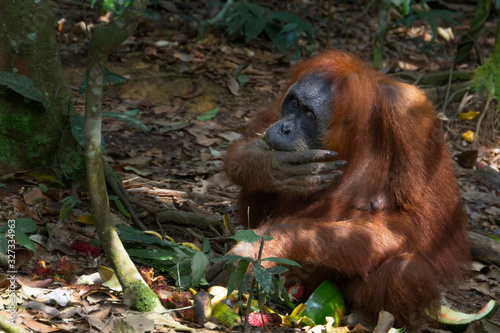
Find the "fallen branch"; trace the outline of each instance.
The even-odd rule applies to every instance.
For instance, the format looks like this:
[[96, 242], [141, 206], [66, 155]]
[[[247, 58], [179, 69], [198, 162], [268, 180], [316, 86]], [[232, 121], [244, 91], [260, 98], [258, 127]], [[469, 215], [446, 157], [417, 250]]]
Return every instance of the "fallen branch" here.
[[472, 255], [473, 259], [481, 262], [487, 264], [492, 264], [500, 266], [500, 242], [483, 235], [473, 232], [468, 232], [470, 250]]
[[129, 196], [125, 189], [121, 180], [118, 175], [116, 175], [114, 171], [108, 163], [103, 159], [103, 163], [104, 171], [106, 182], [111, 189], [119, 198], [125, 208], [129, 213], [133, 222], [137, 225], [144, 231], [148, 230], [145, 225], [141, 222], [136, 213], [130, 202]]
[[195, 226], [200, 227], [204, 229], [209, 229], [214, 226], [222, 227], [222, 223], [217, 219], [210, 216], [202, 216], [198, 214], [184, 211], [179, 211], [165, 210], [157, 213], [157, 218], [159, 223], [169, 222], [182, 225], [189, 226]]
[[23, 328], [22, 327], [10, 322], [9, 320], [2, 315], [0, 315], [0, 329], [8, 333], [25, 333], [29, 332], [27, 331]]
[[[425, 73], [419, 72], [403, 71], [390, 75], [406, 81], [412, 81], [409, 83], [415, 83], [418, 79], [418, 84], [421, 86], [436, 86], [442, 84], [447, 83], [450, 75], [449, 71], [444, 71]], [[452, 81], [468, 81], [472, 80], [474, 73], [471, 69], [470, 71], [454, 71], [452, 74]]]
[[[437, 86], [430, 88], [424, 88], [422, 89], [430, 100], [435, 104], [439, 104], [440, 102], [444, 100], [445, 94], [448, 87], [446, 86]], [[450, 86], [450, 91], [451, 95], [448, 102], [460, 100], [462, 98], [460, 94], [455, 94], [455, 92], [465, 91], [472, 86], [472, 83], [469, 81], [465, 82], [459, 82], [455, 83]]]

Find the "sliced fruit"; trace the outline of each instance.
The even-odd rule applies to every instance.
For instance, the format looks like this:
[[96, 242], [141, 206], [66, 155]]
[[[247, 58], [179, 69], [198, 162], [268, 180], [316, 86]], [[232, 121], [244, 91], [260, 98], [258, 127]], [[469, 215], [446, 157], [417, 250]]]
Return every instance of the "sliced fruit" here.
[[441, 308], [441, 312], [438, 317], [437, 320], [444, 328], [453, 332], [465, 332], [468, 326], [471, 322], [479, 320], [483, 318], [490, 318], [494, 316], [498, 308], [497, 304], [494, 300], [490, 300], [481, 310], [474, 314], [468, 314], [453, 310], [447, 307], [443, 306]]

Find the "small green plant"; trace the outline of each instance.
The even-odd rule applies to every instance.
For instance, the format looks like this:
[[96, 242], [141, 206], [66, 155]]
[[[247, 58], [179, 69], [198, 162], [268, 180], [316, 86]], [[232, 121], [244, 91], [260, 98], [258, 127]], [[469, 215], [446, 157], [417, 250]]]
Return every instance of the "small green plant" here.
[[60, 214], [59, 218], [61, 222], [64, 222], [68, 216], [70, 212], [76, 205], [80, 203], [79, 199], [73, 196], [68, 196], [64, 198], [60, 200], [59, 199], [59, 204], [61, 204]]
[[[284, 285], [285, 281], [281, 274], [289, 270], [283, 266], [277, 266], [265, 268], [262, 262], [274, 262], [285, 265], [301, 267], [297, 262], [288, 259], [272, 257], [266, 258], [261, 257], [265, 241], [269, 241], [273, 239], [271, 236], [260, 236], [250, 229], [237, 232], [234, 236], [227, 237], [241, 242], [252, 243], [261, 242], [257, 259], [235, 255], [227, 255], [212, 261], [218, 261], [227, 260], [228, 264], [233, 264], [227, 287], [227, 297], [229, 297], [235, 289], [238, 289], [238, 299], [241, 300], [242, 296], [246, 291], [249, 294], [246, 306], [246, 312], [245, 317], [249, 318], [250, 311], [255, 292], [257, 293], [256, 298], [258, 301], [258, 309], [262, 309], [262, 306], [268, 297], [272, 299], [293, 308], [293, 306]], [[251, 263], [253, 266], [253, 271], [249, 272], [248, 268]]]
[[426, 4], [437, 0], [424, 0], [417, 3], [416, 0], [391, 0], [391, 4], [399, 10], [404, 17], [392, 23], [393, 28], [402, 24], [403, 24], [407, 27], [419, 20], [428, 22], [432, 31], [433, 37], [429, 45], [434, 45], [438, 32], [437, 20], [442, 20], [450, 23], [454, 25], [462, 25], [452, 17], [459, 16], [459, 13], [448, 10], [438, 9], [432, 9]]
[[206, 284], [206, 282], [202, 277], [206, 268], [209, 263], [208, 257], [206, 254], [210, 249], [208, 240], [204, 241], [202, 251], [195, 250], [191, 248], [167, 240], [163, 240], [156, 236], [145, 234], [144, 232], [136, 230], [126, 225], [119, 224], [116, 227], [120, 234], [120, 238], [133, 261], [155, 268], [168, 273], [171, 278], [176, 281], [176, 286], [184, 286], [188, 285], [194, 287], [200, 284]]
[[290, 13], [278, 11], [272, 11], [257, 4], [246, 2], [237, 2], [229, 8], [226, 18], [222, 22], [229, 34], [234, 34], [240, 31], [244, 33], [246, 44], [262, 33], [266, 34], [278, 48], [281, 53], [287, 54], [291, 51], [294, 58], [298, 58], [301, 56], [303, 49], [299, 42], [301, 35], [305, 35], [311, 43], [314, 39], [314, 29], [312, 25], [305, 21]]
[[[102, 7], [102, 11], [105, 12], [110, 12], [114, 15], [117, 16], [121, 15], [130, 2], [130, 0], [103, 0]], [[91, 8], [95, 8], [94, 7], [97, 2], [97, 0], [90, 0]]]
[[129, 219], [132, 217], [123, 204], [120, 200], [118, 196], [110, 195], [109, 194], [108, 198], [110, 202], [113, 201], [117, 207], [120, 212]]
[[[33, 233], [38, 229], [37, 224], [33, 220], [26, 218], [21, 218], [13, 220], [8, 220], [6, 224], [0, 227], [0, 252], [6, 255], [13, 255], [15, 247], [15, 242], [19, 243], [26, 248], [32, 251], [36, 252], [34, 244], [27, 234]], [[14, 270], [14, 267], [9, 267], [9, 270]], [[10, 259], [7, 264], [11, 265]]]

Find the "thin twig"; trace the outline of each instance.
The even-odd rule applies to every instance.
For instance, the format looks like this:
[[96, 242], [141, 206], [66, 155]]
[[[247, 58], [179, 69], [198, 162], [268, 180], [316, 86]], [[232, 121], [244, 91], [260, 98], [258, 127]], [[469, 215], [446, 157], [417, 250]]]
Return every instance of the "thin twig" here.
[[326, 41], [326, 46], [325, 44], [326, 49], [330, 49], [330, 43], [332, 24], [331, 12], [332, 4], [332, 0], [328, 0], [327, 7], [327, 12], [328, 10], [327, 17], [327, 22]]
[[205, 21], [203, 24], [208, 25], [213, 25], [221, 21], [225, 17], [226, 13], [229, 8], [233, 3], [233, 0], [228, 0], [225, 4], [221, 11], [214, 17]]
[[[255, 276], [254, 276], [249, 293], [246, 310], [245, 313], [245, 321], [243, 330], [244, 332], [248, 332], [248, 328], [249, 316], [251, 306], [251, 302], [253, 298], [255, 287], [256, 289], [256, 281]], [[259, 251], [257, 259], [257, 263], [260, 262], [264, 245], [264, 236], [261, 236]]]
[[476, 145], [477, 139], [478, 136], [481, 123], [487, 113], [488, 113], [489, 109], [489, 105], [493, 98], [493, 94], [489, 94], [485, 107], [483, 112], [479, 118], [477, 123], [476, 125], [476, 129], [473, 141], [473, 145], [472, 148], [473, 150], [476, 149]]
[[245, 316], [245, 320], [243, 330], [243, 332], [248, 332], [249, 315], [251, 306], [251, 302], [253, 298], [254, 291], [256, 284], [256, 280], [254, 276], [249, 293], [246, 307]]
[[446, 94], [445, 97], [442, 109], [443, 114], [446, 116], [446, 109], [449, 99], [449, 95], [451, 88], [451, 84], [453, 75], [453, 71], [455, 64], [454, 64], [451, 66], [450, 67], [448, 81]]
[[353, 17], [354, 21], [356, 21], [358, 20], [367, 14], [371, 7], [375, 4], [376, 0], [370, 0], [370, 2], [368, 3], [360, 14]]

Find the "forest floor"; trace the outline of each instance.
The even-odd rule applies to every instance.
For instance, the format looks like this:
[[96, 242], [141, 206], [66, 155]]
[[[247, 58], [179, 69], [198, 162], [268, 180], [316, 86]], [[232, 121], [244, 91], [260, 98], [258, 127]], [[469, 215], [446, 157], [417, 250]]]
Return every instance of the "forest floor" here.
[[[169, 210], [191, 212], [220, 219], [227, 213], [232, 223], [236, 223], [235, 201], [239, 188], [230, 184], [221, 171], [222, 158], [231, 142], [239, 138], [254, 113], [273, 100], [285, 82], [287, 70], [298, 61], [279, 53], [271, 41], [263, 35], [245, 44], [243, 35], [229, 35], [221, 28], [211, 28], [198, 40], [196, 23], [218, 14], [199, 1], [162, 2], [159, 9], [149, 8], [145, 18], [134, 35], [114, 51], [106, 68], [129, 79], [126, 83], [107, 87], [104, 102], [104, 112], [121, 112], [138, 110], [137, 118], [147, 126], [150, 131], [144, 132], [128, 123], [107, 117], [103, 123], [106, 160], [121, 176], [134, 201], [141, 203], [134, 208], [143, 222], [151, 230], [165, 232], [177, 242], [188, 242], [201, 246], [200, 238], [220, 236], [212, 231], [207, 233], [195, 225], [186, 226], [165, 222], [160, 228], [148, 207], [154, 211]], [[453, 62], [459, 37], [469, 28], [475, 7], [461, 6], [460, 27], [437, 20], [442, 30], [434, 45], [428, 44], [433, 35], [426, 22], [416, 20], [411, 27], [391, 30], [387, 38], [384, 72], [391, 74], [406, 70], [425, 74], [432, 71], [448, 71]], [[79, 217], [92, 214], [89, 201], [85, 194], [74, 188], [61, 187], [57, 196], [73, 195], [80, 201], [71, 211], [65, 223], [58, 222], [58, 217], [40, 208], [40, 199], [55, 201], [39, 193], [37, 182], [20, 176], [1, 190], [8, 194], [0, 198], [0, 211], [17, 212], [17, 217], [29, 217], [41, 225], [51, 223], [70, 233], [48, 248], [37, 245], [37, 259], [51, 262], [56, 257], [66, 255], [78, 261], [79, 274], [97, 271], [89, 259], [80, 257], [67, 245], [77, 238], [78, 229], [87, 238], [93, 238], [93, 225], [77, 228]], [[316, 30], [315, 42], [306, 44], [310, 52], [315, 53], [329, 45], [370, 61], [377, 20], [375, 7], [364, 13], [361, 4], [334, 3], [330, 39], [327, 44], [327, 1], [302, 6], [300, 1], [290, 2], [270, 1], [267, 7], [297, 14], [312, 23]], [[56, 1], [56, 19], [67, 19], [64, 28], [58, 35], [61, 59], [68, 84], [76, 97], [84, 75], [88, 41], [79, 25], [86, 15], [88, 23], [97, 24], [98, 16], [82, 10], [69, 1]], [[469, 220], [468, 229], [489, 236], [500, 235], [500, 205], [499, 190], [479, 176], [475, 169], [462, 167], [457, 164], [456, 169]], [[465, 282], [456, 288], [444, 291], [444, 297], [451, 307], [466, 312], [476, 312], [491, 299], [500, 300], [500, 272], [497, 266], [477, 263]], [[449, 140], [449, 147], [453, 156], [475, 149], [461, 137], [468, 130], [475, 132], [478, 119], [460, 120], [456, 114], [471, 111], [484, 111], [485, 97], [470, 91], [469, 96], [448, 104], [443, 114], [447, 119], [444, 124]], [[500, 151], [497, 138], [498, 117], [493, 108], [483, 120], [477, 141], [478, 161], [498, 170]], [[460, 65], [459, 70], [472, 70], [488, 57], [494, 41], [496, 16], [487, 22], [483, 36], [476, 41], [476, 47], [468, 63]], [[134, 225], [113, 205], [114, 216], [123, 223]], [[78, 113], [84, 112], [84, 97], [74, 98]], [[92, 323], [98, 327], [110, 317], [102, 313]], [[222, 255], [230, 244], [222, 242], [213, 249]], [[212, 119], [200, 120], [207, 111], [217, 112]], [[24, 272], [29, 275], [31, 266], [25, 265]], [[443, 112], [442, 105], [437, 103], [437, 112]], [[41, 319], [31, 313], [33, 321]], [[500, 321], [498, 313], [493, 320]]]

